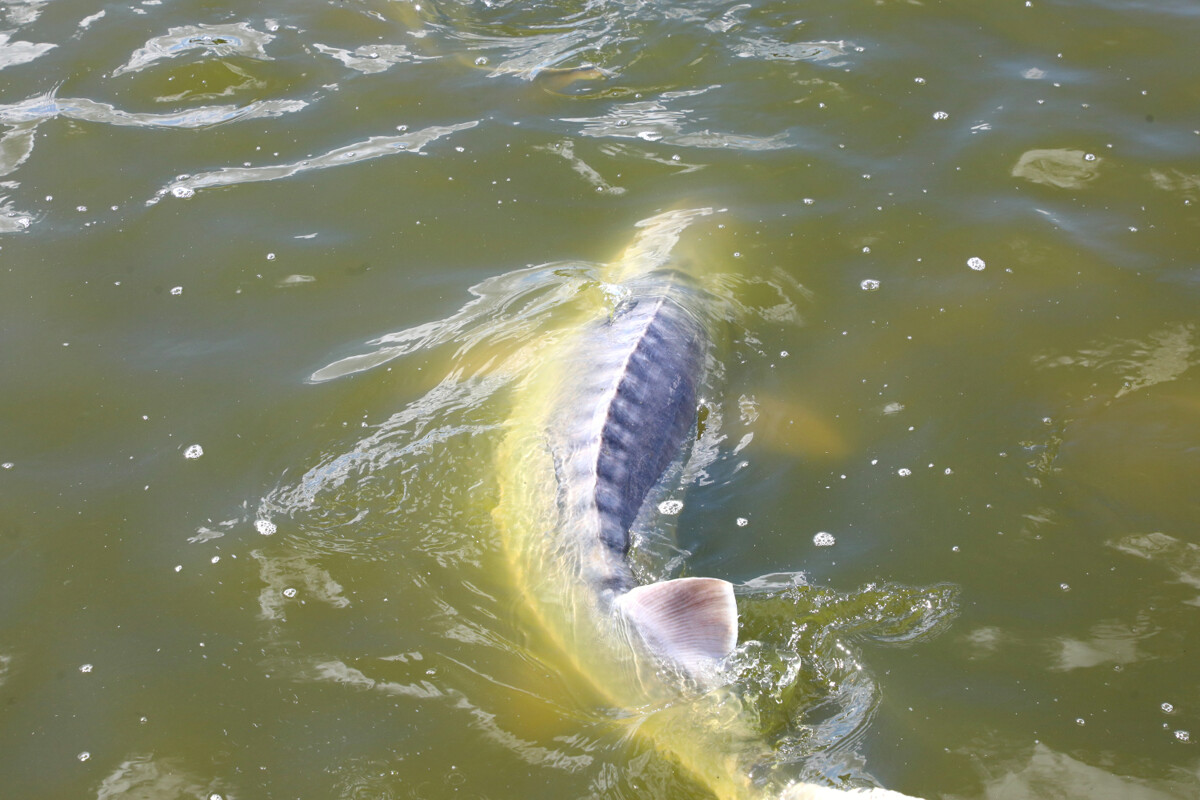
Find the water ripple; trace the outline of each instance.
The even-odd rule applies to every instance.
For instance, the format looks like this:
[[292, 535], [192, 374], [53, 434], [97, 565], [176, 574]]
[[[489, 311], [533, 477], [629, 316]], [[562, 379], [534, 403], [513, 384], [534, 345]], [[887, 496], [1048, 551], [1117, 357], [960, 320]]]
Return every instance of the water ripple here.
[[57, 46], [51, 43], [36, 43], [18, 40], [12, 40], [12, 32], [0, 32], [0, 69], [31, 62]]
[[415, 54], [403, 45], [380, 44], [359, 46], [352, 51], [315, 42], [312, 47], [318, 52], [336, 59], [347, 67], [365, 74], [371, 74], [385, 71], [398, 64], [409, 63], [426, 58]]
[[751, 707], [759, 714], [764, 731], [776, 731], [778, 760], [771, 766], [774, 772], [841, 782], [848, 776], [870, 784], [858, 747], [881, 700], [879, 687], [858, 656], [856, 642], [865, 638], [877, 642], [904, 643], [929, 639], [945, 630], [957, 613], [957, 590], [954, 586], [908, 587], [892, 584], [866, 586], [847, 594], [809, 584], [802, 573], [771, 574], [746, 582], [738, 590], [743, 642], [737, 656], [738, 681]]
[[209, 127], [239, 119], [268, 118], [298, 111], [309, 105], [305, 100], [265, 100], [252, 102], [244, 106], [232, 105], [205, 106], [169, 113], [140, 113], [123, 111], [110, 104], [83, 98], [58, 98], [51, 92], [16, 103], [0, 106], [0, 124], [17, 126], [28, 123], [40, 123], [57, 117], [112, 125], [151, 128], [177, 128], [192, 129]]
[[567, 262], [558, 262], [512, 271], [483, 281], [468, 290], [476, 297], [454, 314], [442, 320], [425, 323], [377, 338], [367, 343], [378, 348], [368, 353], [343, 358], [315, 371], [308, 379], [316, 384], [374, 368], [401, 356], [453, 342], [458, 344], [458, 359], [475, 346], [486, 343], [493, 347], [508, 341], [525, 339], [542, 316], [575, 296], [583, 283], [595, 279], [595, 268]]
[[751, 151], [782, 150], [790, 145], [790, 138], [786, 132], [768, 136], [762, 136], [707, 130], [686, 130], [693, 114], [692, 109], [676, 109], [668, 107], [667, 102], [657, 99], [620, 104], [604, 115], [592, 117], [564, 117], [560, 121], [578, 124], [580, 135], [599, 138], [634, 139], [701, 148], [728, 148]]
[[740, 58], [755, 58], [770, 61], [796, 62], [800, 61], [823, 62], [830, 62], [830, 66], [838, 66], [846, 64], [846, 55], [853, 50], [854, 46], [844, 41], [820, 41], [787, 43], [771, 37], [745, 38], [735, 54]]
[[374, 136], [362, 141], [334, 149], [318, 156], [294, 162], [258, 167], [227, 167], [177, 179], [159, 190], [146, 204], [152, 205], [168, 194], [178, 197], [191, 197], [197, 190], [221, 186], [227, 186], [285, 178], [310, 171], [356, 163], [399, 153], [419, 154], [425, 145], [456, 132], [475, 127], [479, 122], [470, 121], [446, 126], [432, 126], [416, 131], [396, 136]]
[[191, 51], [199, 51], [206, 55], [223, 58], [235, 55], [260, 60], [271, 60], [265, 49], [266, 44], [275, 38], [272, 34], [255, 30], [247, 22], [226, 25], [193, 25], [170, 28], [167, 34], [148, 40], [144, 46], [133, 53], [129, 61], [112, 72], [113, 77], [128, 73], [140, 71], [161, 60], [172, 59]]

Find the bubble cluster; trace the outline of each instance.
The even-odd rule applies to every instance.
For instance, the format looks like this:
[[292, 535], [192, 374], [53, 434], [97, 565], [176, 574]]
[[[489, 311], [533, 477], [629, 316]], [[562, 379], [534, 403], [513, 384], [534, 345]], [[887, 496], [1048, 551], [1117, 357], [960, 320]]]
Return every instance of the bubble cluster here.
[[860, 288], [864, 291], [872, 292], [878, 290], [880, 287], [880, 281], [875, 279], [863, 279], [860, 284]]
[[203, 448], [198, 444], [189, 445], [184, 452], [184, 458], [193, 460], [200, 458], [203, 454]]
[[660, 513], [668, 515], [677, 515], [683, 510], [683, 502], [679, 500], [671, 500], [666, 500], [659, 503], [658, 508]]
[[255, 520], [254, 527], [258, 533], [264, 536], [269, 536], [275, 533], [278, 527], [270, 520], [262, 519]]
[[985, 269], [986, 265], [983, 259], [976, 257], [972, 257], [968, 259], [967, 264], [972, 270], [981, 271]]
[[813, 538], [814, 545], [820, 547], [827, 547], [835, 544], [835, 539], [833, 535], [827, 532], [818, 532]]

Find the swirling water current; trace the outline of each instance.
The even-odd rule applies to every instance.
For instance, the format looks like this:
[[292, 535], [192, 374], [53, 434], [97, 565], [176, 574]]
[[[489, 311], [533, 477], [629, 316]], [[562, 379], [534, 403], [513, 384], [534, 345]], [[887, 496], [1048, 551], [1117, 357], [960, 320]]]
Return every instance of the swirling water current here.
[[563, 333], [576, 304], [611, 291], [597, 277], [651, 215], [669, 208], [712, 206], [679, 245], [722, 288], [697, 443], [677, 485], [667, 487], [638, 564], [648, 575], [715, 575], [735, 582], [744, 613], [732, 684], [774, 753], [771, 770], [835, 786], [882, 785], [926, 798], [1164, 798], [1200, 796], [1200, 693], [1194, 671], [1200, 579], [1200, 96], [1200, 10], [1183, 1], [507, 2], [377, 0], [244, 5], [152, 0], [120, 4], [29, 1], [0, 5], [0, 797], [23, 798], [693, 798], [705, 791], [541, 658], [498, 561], [496, 453], [531, 342]]

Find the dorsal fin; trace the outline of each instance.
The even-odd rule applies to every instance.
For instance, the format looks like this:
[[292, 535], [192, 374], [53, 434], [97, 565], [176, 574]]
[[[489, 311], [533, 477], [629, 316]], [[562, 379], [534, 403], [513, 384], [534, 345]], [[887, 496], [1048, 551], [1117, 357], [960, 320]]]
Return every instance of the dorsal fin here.
[[737, 611], [732, 585], [726, 581], [714, 578], [693, 577], [676, 579], [637, 587], [618, 598], [617, 607], [631, 623], [655, 654], [676, 664], [690, 674], [695, 675], [709, 669], [732, 652], [737, 643]]

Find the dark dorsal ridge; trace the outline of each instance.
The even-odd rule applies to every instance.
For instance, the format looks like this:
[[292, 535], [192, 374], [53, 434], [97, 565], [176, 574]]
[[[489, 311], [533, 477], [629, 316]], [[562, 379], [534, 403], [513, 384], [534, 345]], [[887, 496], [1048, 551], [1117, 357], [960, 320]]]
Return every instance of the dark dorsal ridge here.
[[595, 502], [600, 516], [600, 536], [608, 547], [624, 556], [630, 547], [629, 531], [650, 491], [681, 452], [696, 415], [696, 380], [703, 352], [703, 330], [689, 313], [668, 297], [646, 297], [617, 312], [607, 326], [618, 329], [622, 324], [642, 326], [610, 403], [602, 430], [596, 466]]

